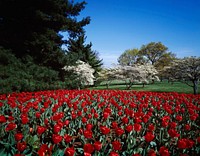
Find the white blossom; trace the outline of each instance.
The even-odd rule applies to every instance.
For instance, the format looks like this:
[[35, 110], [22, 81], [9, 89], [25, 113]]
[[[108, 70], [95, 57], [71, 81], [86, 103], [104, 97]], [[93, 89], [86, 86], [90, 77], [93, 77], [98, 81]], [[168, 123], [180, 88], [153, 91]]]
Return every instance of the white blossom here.
[[79, 79], [80, 78], [82, 86], [83, 85], [94, 85], [94, 81], [95, 79], [94, 75], [93, 75], [95, 71], [89, 64], [84, 62], [80, 60], [79, 60], [75, 63], [78, 65], [72, 66], [65, 66], [63, 69], [67, 71], [71, 71], [75, 72], [79, 77], [80, 75]]
[[127, 83], [139, 83], [146, 84], [150, 82], [151, 81], [159, 81], [159, 79], [157, 75], [158, 73], [156, 69], [155, 69], [153, 65], [149, 64], [142, 65], [136, 64], [135, 64], [131, 66], [123, 66], [119, 65], [109, 69], [104, 69], [99, 75], [102, 80], [105, 80], [110, 81], [115, 79], [120, 80], [122, 80], [126, 82]]

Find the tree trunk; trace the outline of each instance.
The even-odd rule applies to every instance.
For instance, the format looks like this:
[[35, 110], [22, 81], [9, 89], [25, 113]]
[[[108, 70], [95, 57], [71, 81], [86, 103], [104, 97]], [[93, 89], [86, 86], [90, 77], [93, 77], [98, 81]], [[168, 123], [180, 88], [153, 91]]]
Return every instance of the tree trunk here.
[[198, 93], [198, 80], [194, 80], [193, 83], [193, 91], [196, 96]]
[[109, 85], [110, 84], [106, 83], [106, 87], [108, 90]]
[[132, 86], [133, 84], [133, 82], [130, 82], [129, 86], [127, 88], [128, 91]]
[[163, 78], [162, 75], [160, 79], [161, 81], [162, 82], [163, 82]]

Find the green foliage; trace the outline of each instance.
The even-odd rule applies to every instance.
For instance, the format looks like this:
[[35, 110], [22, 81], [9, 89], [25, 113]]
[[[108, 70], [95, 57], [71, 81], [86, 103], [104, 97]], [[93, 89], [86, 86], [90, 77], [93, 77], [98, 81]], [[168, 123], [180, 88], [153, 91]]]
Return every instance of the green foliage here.
[[[81, 19], [83, 20], [78, 21], [76, 17], [85, 8], [86, 2], [81, 2], [75, 3], [70, 0], [17, 0], [0, 0], [0, 45], [7, 49], [11, 49], [18, 59], [28, 55], [32, 56], [35, 63], [39, 65], [43, 65], [51, 68], [58, 71], [64, 66], [65, 61], [65, 57], [64, 52], [61, 47], [63, 43], [67, 43], [68, 38], [75, 38], [80, 35], [84, 33], [84, 26], [90, 23], [90, 18], [88, 17]], [[60, 32], [65, 32], [68, 37], [64, 40]]]
[[49, 90], [58, 89], [72, 89], [76, 88], [81, 87], [80, 83], [79, 81], [74, 79], [75, 74], [71, 73], [67, 76], [67, 77], [64, 82], [63, 82], [59, 80], [58, 71], [48, 68], [44, 66], [41, 66], [34, 64], [32, 56], [28, 56], [21, 61], [21, 60], [16, 58], [9, 50], [6, 50], [1, 47], [0, 50], [0, 56], [1, 60], [0, 65], [0, 93], [20, 92], [25, 91]]
[[148, 62], [155, 66], [156, 69], [160, 71], [161, 70], [166, 66], [170, 65], [175, 58], [175, 54], [171, 52], [168, 52], [168, 48], [160, 42], [150, 42], [149, 44], [143, 45], [142, 46], [140, 49], [130, 49], [123, 52], [118, 59], [118, 63], [121, 65], [125, 65], [130, 66], [134, 64], [143, 64]]
[[[0, 47], [2, 46], [0, 54], [1, 55], [0, 60], [1, 61], [0, 68], [1, 73], [0, 74], [0, 92], [5, 93], [15, 91], [30, 91], [52, 89], [60, 89], [65, 88], [72, 89], [81, 87], [80, 82], [73, 77], [77, 76], [72, 73], [65, 73], [62, 68], [67, 65], [71, 65], [75, 63], [79, 56], [84, 56], [77, 54], [66, 54], [66, 51], [61, 48], [64, 43], [68, 46], [69, 40], [75, 39], [85, 33], [84, 26], [90, 23], [90, 18], [88, 17], [78, 20], [77, 19], [81, 11], [85, 8], [86, 2], [76, 2], [69, 0], [13, 0], [0, 0]], [[64, 33], [67, 37], [63, 39], [62, 33]], [[92, 53], [90, 57], [93, 57]]]
[[84, 34], [75, 39], [70, 39], [68, 46], [68, 54], [76, 56], [76, 59], [79, 60], [83, 61], [87, 63], [95, 70], [95, 74], [99, 71], [101, 70], [101, 66], [103, 65], [102, 60], [98, 58], [98, 53], [96, 51], [92, 51], [91, 49], [92, 45], [91, 43], [89, 44], [85, 44], [85, 39], [86, 39]]
[[167, 57], [169, 55], [174, 55], [171, 53], [167, 52], [168, 48], [160, 42], [150, 42], [150, 43], [146, 45], [142, 45], [142, 47], [141, 47], [139, 52], [141, 56], [146, 57], [151, 64], [154, 65], [156, 64], [154, 63], [158, 63], [160, 59], [161, 60], [163, 58]]
[[130, 66], [134, 64], [139, 63], [141, 64], [145, 62], [145, 59], [144, 58], [140, 56], [139, 51], [138, 49], [129, 49], [125, 51], [120, 55], [120, 57], [118, 59], [118, 63], [123, 66], [123, 65], [126, 66]]

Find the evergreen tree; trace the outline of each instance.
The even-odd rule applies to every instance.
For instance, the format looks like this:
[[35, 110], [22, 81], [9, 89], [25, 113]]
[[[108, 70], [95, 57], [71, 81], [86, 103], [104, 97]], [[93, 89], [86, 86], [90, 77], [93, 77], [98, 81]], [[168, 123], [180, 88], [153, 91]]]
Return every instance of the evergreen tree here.
[[74, 39], [70, 39], [69, 41], [68, 48], [68, 54], [75, 55], [77, 60], [79, 60], [83, 61], [87, 63], [94, 69], [95, 69], [95, 73], [101, 70], [101, 66], [103, 65], [102, 60], [98, 58], [98, 54], [97, 52], [92, 50], [91, 47], [92, 47], [92, 43], [86, 44], [85, 43], [86, 38], [84, 34], [83, 34], [78, 37], [79, 38]]
[[75, 3], [71, 0], [0, 0], [0, 45], [7, 49], [11, 49], [14, 54], [19, 58], [30, 55], [34, 58], [34, 62], [40, 65], [45, 65], [57, 70], [61, 68], [65, 62], [64, 56], [65, 57], [64, 53], [61, 47], [63, 43], [67, 43], [67, 41], [62, 38], [60, 32], [67, 32], [67, 36], [70, 38], [77, 38], [80, 34], [84, 33], [83, 27], [91, 22], [89, 17], [81, 19], [79, 22], [76, 18], [86, 5], [86, 1]]

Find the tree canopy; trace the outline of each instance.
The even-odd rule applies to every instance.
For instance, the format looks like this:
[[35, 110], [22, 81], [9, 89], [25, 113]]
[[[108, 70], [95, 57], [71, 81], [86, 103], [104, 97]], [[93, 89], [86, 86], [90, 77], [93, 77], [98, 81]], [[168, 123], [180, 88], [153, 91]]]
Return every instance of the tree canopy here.
[[98, 54], [97, 52], [92, 50], [91, 47], [92, 47], [92, 43], [86, 44], [85, 42], [86, 38], [84, 34], [75, 39], [71, 39], [69, 40], [67, 53], [71, 55], [74, 55], [77, 59], [87, 63], [94, 69], [95, 69], [95, 73], [99, 71], [100, 71], [102, 64], [103, 66], [102, 60], [98, 58]]
[[135, 49], [130, 49], [126, 50], [122, 53], [118, 59], [118, 63], [121, 65], [126, 66], [130, 66], [134, 64], [140, 63], [144, 63], [146, 61], [140, 56], [139, 51], [139, 49], [133, 48]]
[[140, 49], [135, 49], [137, 48], [125, 50], [120, 56], [118, 59], [118, 63], [121, 65], [126, 66], [132, 66], [135, 64], [143, 64], [150, 63], [155, 66], [157, 70], [162, 70], [164, 67], [169, 65], [175, 58], [175, 54], [171, 52], [168, 52], [168, 48], [160, 42], [150, 42], [150, 43], [146, 45], [142, 45]]
[[[63, 51], [61, 47], [63, 43], [67, 43], [69, 38], [76, 38], [80, 35], [84, 33], [84, 26], [90, 23], [90, 18], [86, 17], [79, 21], [76, 18], [85, 7], [86, 3], [85, 1], [76, 3], [70, 0], [0, 0], [0, 45], [7, 49], [11, 49], [14, 54], [19, 58], [29, 55], [33, 57], [35, 62], [38, 64], [52, 67], [53, 68], [59, 68], [64, 65], [62, 65], [62, 59], [64, 56]], [[66, 32], [68, 37], [65, 41], [60, 32]]]
[[[91, 49], [92, 44], [85, 44], [85, 31], [84, 27], [90, 23], [90, 17], [81, 18], [77, 18], [85, 7], [87, 3], [85, 1], [79, 2], [75, 2], [72, 0], [0, 0], [0, 52], [2, 57], [6, 58], [0, 66], [0, 71], [3, 71], [3, 79], [0, 79], [1, 83], [0, 88], [17, 81], [12, 78], [21, 79], [20, 82], [15, 85], [20, 86], [24, 85], [23, 83], [29, 80], [33, 82], [27, 83], [27, 85], [37, 86], [35, 84], [39, 84], [40, 80], [43, 85], [49, 85], [56, 83], [62, 84], [62, 81], [68, 83], [66, 86], [71, 86], [68, 88], [74, 88], [79, 85], [79, 82], [75, 82], [75, 78], [77, 75], [73, 73], [66, 73], [63, 69], [64, 66], [74, 65], [78, 59], [90, 64], [95, 70], [99, 70], [102, 64], [102, 60], [99, 59], [97, 53]], [[5, 57], [5, 51], [9, 51], [11, 57]], [[13, 76], [15, 71], [19, 75], [23, 73], [23, 76]], [[12, 70], [9, 74], [8, 65]], [[12, 90], [15, 91], [23, 91], [23, 89]], [[64, 49], [63, 45], [64, 45], [70, 49]], [[78, 46], [76, 50], [72, 45]], [[12, 63], [8, 62], [16, 62], [16, 66]], [[30, 70], [24, 71], [26, 68], [30, 68]], [[35, 83], [34, 76], [38, 81]], [[27, 86], [20, 88], [28, 88]], [[47, 86], [45, 89], [49, 89]], [[36, 88], [32, 89], [36, 91]]]
[[161, 61], [167, 57], [173, 54], [169, 52], [168, 53], [168, 48], [160, 42], [150, 42], [149, 44], [143, 45], [142, 46], [139, 51], [140, 55], [146, 58], [147, 58], [148, 61], [153, 65], [154, 65], [160, 61], [161, 59]]

